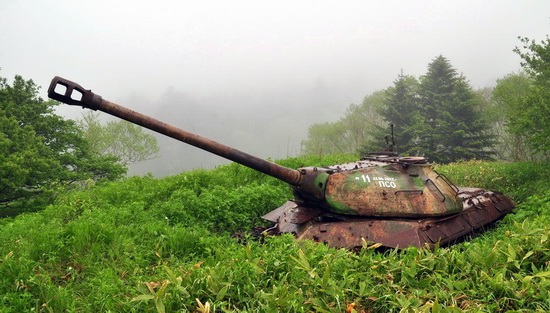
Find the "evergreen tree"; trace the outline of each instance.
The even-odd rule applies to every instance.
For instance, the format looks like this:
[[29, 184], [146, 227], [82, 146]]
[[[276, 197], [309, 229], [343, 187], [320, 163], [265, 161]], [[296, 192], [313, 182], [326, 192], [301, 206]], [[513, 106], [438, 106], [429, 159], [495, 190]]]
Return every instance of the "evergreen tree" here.
[[487, 124], [484, 120], [480, 108], [481, 100], [475, 93], [462, 75], [458, 75], [447, 59], [442, 56], [437, 56], [428, 66], [427, 74], [421, 77], [419, 91], [419, 107], [422, 117], [416, 121], [415, 131], [414, 135], [418, 150], [432, 161], [443, 163], [451, 162], [463, 159], [489, 159], [492, 153], [491, 149], [494, 144], [494, 138], [487, 133]]
[[[414, 150], [415, 146], [414, 128], [420, 116], [417, 99], [418, 93], [418, 80], [412, 76], [406, 76], [401, 72], [393, 86], [388, 88], [386, 92], [385, 106], [381, 113], [386, 123], [394, 125], [394, 131], [396, 147], [396, 151], [403, 155], [415, 154]], [[380, 133], [379, 138], [383, 138], [388, 131], [387, 127]]]

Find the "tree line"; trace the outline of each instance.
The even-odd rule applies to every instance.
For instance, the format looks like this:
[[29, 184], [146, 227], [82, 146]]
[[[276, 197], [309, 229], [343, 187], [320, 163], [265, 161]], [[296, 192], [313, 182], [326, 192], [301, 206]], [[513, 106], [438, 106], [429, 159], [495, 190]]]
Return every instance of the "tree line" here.
[[539, 43], [527, 38], [519, 38], [523, 45], [513, 50], [523, 59], [521, 72], [510, 74], [498, 80], [495, 87], [475, 90], [471, 87], [466, 78], [453, 67], [448, 59], [441, 55], [434, 58], [428, 65], [426, 74], [418, 78], [400, 73], [392, 86], [366, 96], [360, 104], [351, 104], [345, 113], [338, 121], [331, 123], [313, 124], [308, 131], [308, 137], [304, 142], [305, 152], [309, 154], [356, 153], [365, 154], [385, 149], [384, 135], [388, 133], [390, 123], [395, 127], [395, 148], [403, 155], [422, 155], [435, 162], [444, 163], [472, 159], [496, 159], [513, 161], [544, 160], [549, 159], [550, 137], [550, 42], [548, 37]]

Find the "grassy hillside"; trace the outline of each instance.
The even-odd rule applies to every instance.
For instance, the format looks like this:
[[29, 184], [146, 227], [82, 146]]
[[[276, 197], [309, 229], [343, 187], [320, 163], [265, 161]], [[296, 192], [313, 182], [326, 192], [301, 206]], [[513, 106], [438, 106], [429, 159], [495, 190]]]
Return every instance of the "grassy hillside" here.
[[[469, 162], [436, 167], [459, 185], [482, 187], [511, 195], [518, 204], [517, 213], [508, 216], [493, 229], [464, 243], [434, 251], [412, 248], [401, 251], [378, 251], [367, 246], [359, 254], [307, 242], [297, 242], [290, 236], [271, 237], [262, 242], [231, 238], [234, 232], [246, 233], [255, 226], [264, 224], [260, 217], [292, 196], [290, 190], [284, 183], [235, 164], [220, 167], [212, 171], [198, 170], [162, 179], [135, 177], [120, 182], [94, 186], [60, 195], [55, 203], [43, 211], [0, 220], [0, 312], [64, 312], [173, 312], [177, 311], [332, 312], [429, 311], [433, 312], [478, 311], [496, 312], [513, 311], [550, 311], [550, 177], [550, 165]], [[290, 167], [330, 164], [353, 160], [352, 155], [320, 158], [296, 158], [280, 162]]]

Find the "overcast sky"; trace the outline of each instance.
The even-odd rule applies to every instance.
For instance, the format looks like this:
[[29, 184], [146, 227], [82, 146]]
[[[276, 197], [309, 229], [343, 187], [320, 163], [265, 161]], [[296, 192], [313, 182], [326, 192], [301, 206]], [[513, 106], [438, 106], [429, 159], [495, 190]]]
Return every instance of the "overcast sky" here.
[[[39, 1], [0, 0], [0, 76], [10, 79], [17, 74], [33, 80], [45, 90], [53, 76], [58, 75], [75, 81], [108, 99], [166, 120], [181, 127], [232, 145], [262, 157], [281, 158], [295, 154], [311, 123], [337, 120], [349, 104], [361, 102], [364, 96], [391, 85], [400, 71], [417, 77], [425, 73], [429, 62], [438, 55], [446, 57], [458, 72], [464, 74], [474, 88], [492, 87], [497, 79], [520, 69], [520, 58], [511, 50], [520, 43], [516, 36], [524, 36], [540, 41], [550, 33], [550, 0], [495, 1], [168, 1]], [[192, 149], [171, 148], [161, 150], [161, 154], [178, 156], [177, 165], [160, 159], [161, 164], [171, 164], [170, 168], [159, 169], [144, 167], [143, 171], [153, 171], [156, 176], [211, 164], [205, 153], [193, 156]], [[70, 117], [82, 114], [76, 108], [64, 108], [60, 113]]]

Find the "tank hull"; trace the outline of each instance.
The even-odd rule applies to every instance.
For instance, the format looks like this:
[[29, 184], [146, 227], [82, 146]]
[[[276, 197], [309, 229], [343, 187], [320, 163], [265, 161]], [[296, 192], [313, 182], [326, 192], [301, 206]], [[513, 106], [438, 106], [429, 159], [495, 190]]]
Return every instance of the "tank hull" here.
[[459, 241], [467, 235], [483, 229], [512, 211], [515, 206], [511, 199], [499, 193], [476, 188], [459, 187], [458, 195], [463, 203], [463, 210], [458, 213], [444, 217], [428, 218], [396, 218], [348, 216], [327, 214], [314, 208], [300, 205], [293, 201], [289, 201], [279, 208], [263, 216], [264, 219], [275, 222], [277, 226], [271, 229], [271, 234], [294, 233], [297, 239], [310, 240], [323, 243], [336, 248], [346, 248], [350, 249], [359, 248], [367, 244], [377, 244], [389, 248], [425, 247], [446, 246]]

